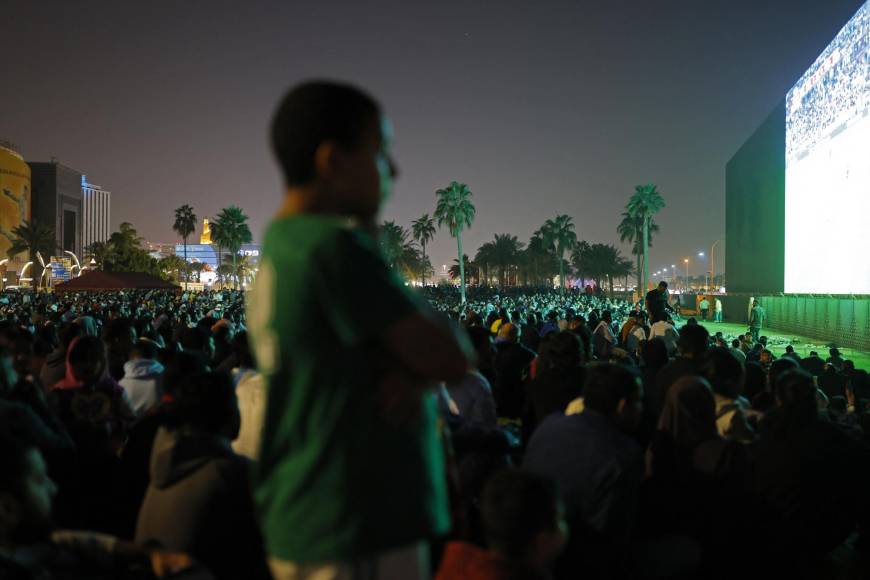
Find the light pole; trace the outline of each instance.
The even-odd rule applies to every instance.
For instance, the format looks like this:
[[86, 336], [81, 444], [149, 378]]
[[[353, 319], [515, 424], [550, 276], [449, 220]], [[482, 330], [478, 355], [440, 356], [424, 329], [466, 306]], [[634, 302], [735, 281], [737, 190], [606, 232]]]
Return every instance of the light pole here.
[[686, 269], [685, 284], [686, 289], [686, 293], [688, 293], [689, 289], [689, 259], [685, 257], [684, 261]]

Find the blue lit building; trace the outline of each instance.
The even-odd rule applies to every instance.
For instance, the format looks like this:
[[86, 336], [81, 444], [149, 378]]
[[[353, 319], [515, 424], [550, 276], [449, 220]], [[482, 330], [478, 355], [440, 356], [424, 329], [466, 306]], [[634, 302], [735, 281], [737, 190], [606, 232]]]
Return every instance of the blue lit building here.
[[[214, 271], [219, 264], [217, 252], [217, 246], [210, 244], [187, 244], [187, 260], [192, 263], [198, 262], [207, 264]], [[256, 267], [259, 260], [260, 250], [260, 244], [244, 244], [239, 252], [239, 256], [247, 256], [251, 266]], [[185, 248], [184, 244], [176, 244], [175, 249], [175, 254], [184, 259]], [[224, 249], [222, 253], [225, 256], [229, 255], [229, 252]]]

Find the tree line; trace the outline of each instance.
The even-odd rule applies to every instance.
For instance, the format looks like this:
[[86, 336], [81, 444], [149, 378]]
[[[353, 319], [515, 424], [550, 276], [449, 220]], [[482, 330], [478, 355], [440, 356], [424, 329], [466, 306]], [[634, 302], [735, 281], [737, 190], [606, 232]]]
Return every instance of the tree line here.
[[[175, 210], [173, 229], [182, 238], [184, 248], [183, 257], [172, 255], [158, 259], [152, 256], [134, 226], [128, 222], [121, 223], [117, 231], [113, 232], [106, 241], [97, 241], [84, 248], [82, 270], [92, 269], [110, 272], [144, 272], [164, 279], [176, 281], [190, 281], [194, 274], [198, 275], [210, 267], [202, 263], [189, 263], [187, 259], [188, 238], [196, 230], [197, 218], [191, 205], [185, 204]], [[230, 280], [236, 287], [253, 269], [247, 257], [238, 255], [242, 245], [252, 242], [252, 235], [247, 222], [249, 218], [239, 207], [232, 205], [223, 209], [210, 222], [212, 241], [218, 248], [219, 264], [216, 273], [221, 281]], [[37, 286], [41, 285], [43, 274], [42, 262], [37, 257], [42, 256], [45, 261], [61, 252], [53, 226], [33, 220], [24, 222], [12, 230], [13, 239], [7, 255], [11, 258], [26, 252], [32, 264], [32, 276]]]
[[590, 280], [600, 287], [607, 285], [612, 293], [615, 280], [626, 279], [636, 274], [637, 288], [646, 288], [649, 283], [649, 249], [652, 236], [661, 230], [652, 217], [666, 206], [655, 184], [638, 185], [628, 201], [616, 230], [621, 242], [631, 243], [634, 261], [625, 257], [615, 245], [589, 242], [578, 239], [573, 218], [564, 214], [558, 214], [538, 228], [527, 242], [521, 242], [517, 236], [507, 233], [496, 233], [493, 239], [478, 248], [472, 260], [462, 250], [462, 232], [472, 226], [476, 213], [471, 191], [466, 184], [453, 181], [446, 187], [436, 191], [436, 207], [432, 216], [426, 213], [412, 222], [410, 230], [392, 221], [381, 223], [379, 241], [382, 252], [388, 264], [407, 279], [425, 281], [435, 273], [425, 249], [435, 236], [438, 227], [444, 227], [457, 242], [457, 257], [447, 273], [451, 278], [459, 280], [464, 303], [466, 284], [549, 286], [557, 275], [562, 289], [568, 276], [573, 275], [582, 280]]
[[[582, 280], [591, 280], [599, 287], [608, 286], [612, 293], [614, 281], [636, 275], [637, 288], [647, 288], [649, 281], [649, 250], [651, 238], [661, 230], [652, 218], [666, 205], [655, 184], [638, 185], [628, 201], [616, 230], [621, 241], [632, 244], [633, 264], [613, 244], [591, 243], [578, 239], [574, 222], [570, 216], [561, 213], [545, 221], [525, 243], [510, 233], [500, 233], [477, 249], [472, 260], [462, 249], [462, 232], [472, 227], [476, 214], [470, 188], [466, 184], [454, 181], [435, 192], [436, 204], [433, 214], [426, 213], [412, 222], [410, 230], [392, 221], [385, 221], [379, 227], [379, 244], [386, 263], [407, 279], [425, 282], [435, 274], [426, 249], [440, 228], [445, 228], [457, 243], [457, 258], [448, 273], [451, 278], [459, 280], [463, 302], [469, 277], [474, 284], [506, 286], [516, 285], [549, 286], [557, 275], [562, 289], [568, 276], [573, 275]], [[204, 264], [190, 264], [188, 260], [188, 239], [195, 232], [198, 218], [189, 203], [175, 209], [173, 229], [183, 240], [183, 256], [152, 257], [132, 224], [125, 222], [104, 242], [95, 242], [85, 249], [85, 255], [94, 259], [96, 268], [108, 271], [132, 271], [145, 272], [168, 279], [189, 281], [208, 267]], [[222, 283], [229, 278], [236, 287], [253, 270], [247, 258], [239, 255], [242, 246], [253, 241], [246, 214], [236, 205], [222, 209], [210, 222], [212, 244], [217, 246], [219, 265], [216, 272]], [[14, 229], [10, 257], [27, 251], [35, 268], [38, 254], [49, 257], [58, 251], [54, 227], [33, 221], [23, 223]], [[41, 280], [43, 271], [39, 268], [33, 279]]]

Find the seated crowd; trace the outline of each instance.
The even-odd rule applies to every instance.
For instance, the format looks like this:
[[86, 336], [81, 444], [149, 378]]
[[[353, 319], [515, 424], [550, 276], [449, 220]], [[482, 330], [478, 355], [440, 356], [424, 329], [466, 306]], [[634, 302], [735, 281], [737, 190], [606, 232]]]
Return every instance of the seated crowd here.
[[[867, 375], [833, 350], [827, 363], [816, 355], [801, 359], [791, 350], [778, 359], [746, 335], [729, 345], [690, 319], [675, 334], [675, 351], [632, 305], [601, 297], [537, 290], [504, 297], [473, 290], [465, 309], [444, 289], [428, 291], [435, 306], [460, 322], [477, 357], [473, 369], [439, 388], [440, 411], [449, 432], [448, 470], [453, 525], [448, 538], [434, 538], [432, 573], [439, 578], [649, 578], [721, 577], [755, 571], [824, 574], [837, 568], [863, 566], [870, 477], [870, 417]], [[36, 294], [26, 304], [13, 295], [0, 329], [0, 578], [130, 577], [177, 574], [184, 577], [268, 578], [270, 573], [247, 472], [257, 456], [266, 407], [263, 382], [248, 345], [242, 294], [228, 291], [219, 293]]]

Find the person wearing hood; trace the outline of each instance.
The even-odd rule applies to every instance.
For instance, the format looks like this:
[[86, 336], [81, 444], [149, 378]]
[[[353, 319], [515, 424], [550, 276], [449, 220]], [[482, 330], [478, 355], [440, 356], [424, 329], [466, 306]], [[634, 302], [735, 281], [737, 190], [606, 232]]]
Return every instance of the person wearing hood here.
[[49, 388], [64, 378], [66, 370], [66, 358], [70, 343], [76, 338], [84, 334], [81, 326], [72, 322], [66, 322], [61, 325], [57, 333], [59, 343], [47, 357], [39, 373], [39, 379], [46, 388]]
[[157, 354], [157, 347], [154, 342], [147, 339], [139, 339], [131, 351], [130, 358], [124, 365], [124, 377], [118, 382], [125, 390], [130, 398], [134, 412], [140, 417], [153, 411], [161, 401], [164, 366], [156, 360]]
[[125, 443], [128, 430], [135, 417], [125, 392], [108, 373], [108, 365], [105, 346], [98, 337], [78, 337], [71, 342], [67, 353], [65, 378], [54, 385], [51, 392], [51, 405], [77, 447], [78, 468], [68, 485], [62, 486], [58, 501], [58, 516], [66, 527], [75, 527], [113, 533], [117, 530], [114, 515], [116, 490], [111, 486], [117, 467], [117, 454]]
[[255, 517], [248, 475], [250, 461], [232, 451], [231, 442], [239, 433], [240, 415], [232, 379], [225, 373], [210, 372], [197, 375], [179, 385], [174, 400], [154, 441], [150, 465], [150, 482], [138, 516], [135, 537], [137, 545], [155, 545], [165, 549], [190, 553], [220, 578], [269, 578], [262, 538]]

